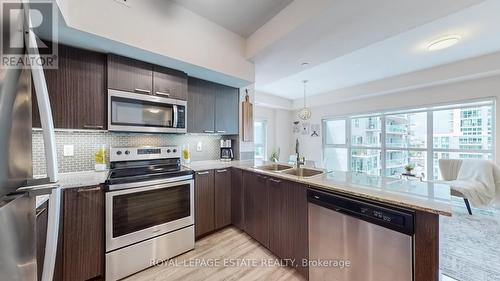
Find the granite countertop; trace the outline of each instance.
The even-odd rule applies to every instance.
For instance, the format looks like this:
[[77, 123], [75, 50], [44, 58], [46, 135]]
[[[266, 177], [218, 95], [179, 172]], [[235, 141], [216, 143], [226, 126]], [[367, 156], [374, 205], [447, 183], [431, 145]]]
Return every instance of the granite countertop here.
[[[83, 172], [59, 173], [59, 179], [58, 183], [62, 189], [69, 188], [75, 188], [79, 187], [92, 186], [102, 184], [106, 180], [108, 175], [108, 171], [97, 172], [95, 171], [85, 171]], [[49, 195], [40, 195], [36, 197], [36, 208], [40, 207], [44, 203], [49, 200]], [[47, 175], [37, 175], [33, 178], [45, 178]]]
[[256, 163], [255, 162], [254, 160], [234, 160], [230, 161], [214, 160], [206, 160], [202, 161], [194, 161], [188, 164], [184, 164], [182, 165], [196, 172], [197, 171], [209, 170], [214, 169], [222, 169], [237, 166], [241, 166], [248, 165], [252, 166]]
[[[77, 172], [63, 173], [59, 173], [59, 179], [58, 183], [63, 189], [68, 188], [91, 186], [98, 185], [104, 183], [108, 176], [108, 170], [104, 171], [89, 171]], [[38, 175], [33, 178], [42, 178], [47, 177], [44, 175]]]
[[233, 161], [222, 164], [221, 161], [210, 161], [194, 162], [188, 166], [195, 171], [233, 167], [275, 177], [302, 183], [326, 191], [332, 191], [389, 204], [396, 206], [447, 216], [451, 216], [450, 189], [448, 185], [430, 182], [411, 181], [402, 179], [373, 176], [361, 173], [339, 172], [341, 171], [328, 172], [314, 177], [306, 178], [275, 172], [259, 170], [254, 167], [261, 165], [268, 164], [270, 162], [255, 161]]
[[[354, 173], [335, 171], [312, 177], [306, 178], [275, 172], [259, 170], [254, 167], [271, 163], [266, 161], [242, 160], [227, 161], [213, 160], [197, 161], [183, 165], [195, 171], [214, 169], [221, 169], [233, 167], [283, 179], [302, 183], [326, 191], [332, 191], [402, 207], [451, 217], [450, 186], [443, 184], [430, 182], [410, 181], [401, 179], [373, 176], [361, 173]], [[104, 183], [108, 175], [108, 171], [98, 172], [92, 171], [85, 172], [61, 173], [59, 183], [62, 188], [71, 188], [98, 185]]]

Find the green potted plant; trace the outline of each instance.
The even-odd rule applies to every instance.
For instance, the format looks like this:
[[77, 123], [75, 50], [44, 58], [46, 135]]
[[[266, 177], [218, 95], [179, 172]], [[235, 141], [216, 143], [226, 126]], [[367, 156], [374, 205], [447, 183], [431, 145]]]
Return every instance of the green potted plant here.
[[414, 170], [415, 166], [413, 164], [409, 164], [404, 167], [404, 168], [406, 172], [407, 175], [413, 175], [412, 172]]
[[280, 153], [280, 149], [278, 147], [277, 151], [274, 151], [271, 155], [269, 159], [271, 159], [269, 160], [276, 163], [279, 162]]

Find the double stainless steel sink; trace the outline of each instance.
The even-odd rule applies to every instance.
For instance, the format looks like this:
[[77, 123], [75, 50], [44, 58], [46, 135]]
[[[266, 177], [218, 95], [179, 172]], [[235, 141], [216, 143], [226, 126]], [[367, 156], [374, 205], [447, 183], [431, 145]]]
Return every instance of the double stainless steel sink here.
[[278, 164], [271, 164], [259, 166], [255, 167], [255, 169], [265, 171], [278, 173], [296, 176], [304, 178], [308, 178], [321, 175], [325, 172], [322, 170], [302, 167], [298, 169], [290, 165], [280, 164], [276, 163]]

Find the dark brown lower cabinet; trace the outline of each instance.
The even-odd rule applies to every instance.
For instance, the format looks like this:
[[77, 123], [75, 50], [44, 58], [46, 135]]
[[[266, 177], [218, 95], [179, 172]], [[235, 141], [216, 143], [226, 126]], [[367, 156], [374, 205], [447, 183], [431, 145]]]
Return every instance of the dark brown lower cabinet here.
[[232, 182], [230, 169], [218, 169], [216, 170], [209, 170], [196, 172], [195, 177], [195, 232], [196, 240], [218, 229], [222, 228], [231, 224], [231, 186]]
[[213, 170], [209, 170], [203, 171], [196, 172], [195, 177], [195, 236], [198, 238], [215, 230], [215, 221], [214, 217], [215, 207], [214, 172]]
[[[282, 259], [293, 260], [295, 268], [305, 277], [308, 278], [308, 267], [302, 267], [302, 261], [308, 258], [308, 215], [307, 186], [299, 183], [266, 176], [255, 173], [243, 171], [243, 187], [244, 193], [243, 197], [244, 206], [242, 211], [244, 219], [244, 231], [256, 240], [266, 247], [278, 257]], [[235, 198], [234, 194], [238, 189], [235, 185], [233, 177], [233, 201], [236, 202], [241, 198]], [[233, 214], [240, 215], [234, 209]], [[233, 206], [237, 206], [237, 202]]]
[[[87, 280], [104, 279], [104, 194], [102, 186], [92, 186], [86, 187], [67, 189], [63, 190], [62, 223], [62, 227], [58, 257], [59, 261], [56, 266], [62, 266], [62, 280], [82, 281]], [[61, 276], [58, 276], [56, 268], [55, 280], [60, 280]]]
[[47, 233], [48, 211], [48, 202], [46, 202], [36, 209], [36, 246], [37, 268], [37, 274], [38, 280], [41, 280], [41, 276], [43, 267], [45, 251]]
[[215, 187], [215, 229], [219, 229], [231, 224], [231, 171], [228, 169], [216, 169], [215, 172], [215, 181], [214, 179]]
[[238, 228], [244, 231], [244, 211], [243, 204], [244, 206], [243, 177], [243, 172], [241, 169], [233, 168], [231, 170], [231, 219], [232, 224]]
[[269, 248], [269, 198], [267, 184], [268, 177], [254, 173], [248, 172], [244, 172], [243, 176], [244, 186], [244, 216], [245, 232], [248, 234], [267, 248]]
[[303, 276], [308, 277], [308, 267], [302, 267], [302, 261], [308, 258], [308, 218], [307, 187], [299, 183], [273, 178], [268, 178], [269, 198], [269, 249], [280, 258], [285, 259], [294, 260], [296, 268]]

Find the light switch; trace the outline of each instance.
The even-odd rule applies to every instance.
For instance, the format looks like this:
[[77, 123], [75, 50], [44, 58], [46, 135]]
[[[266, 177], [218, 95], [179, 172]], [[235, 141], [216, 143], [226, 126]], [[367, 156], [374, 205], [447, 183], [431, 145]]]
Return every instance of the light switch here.
[[200, 140], [197, 144], [197, 149], [196, 147], [197, 152], [201, 152], [202, 150], [202, 143]]
[[64, 145], [63, 148], [63, 156], [74, 156], [74, 145]]

